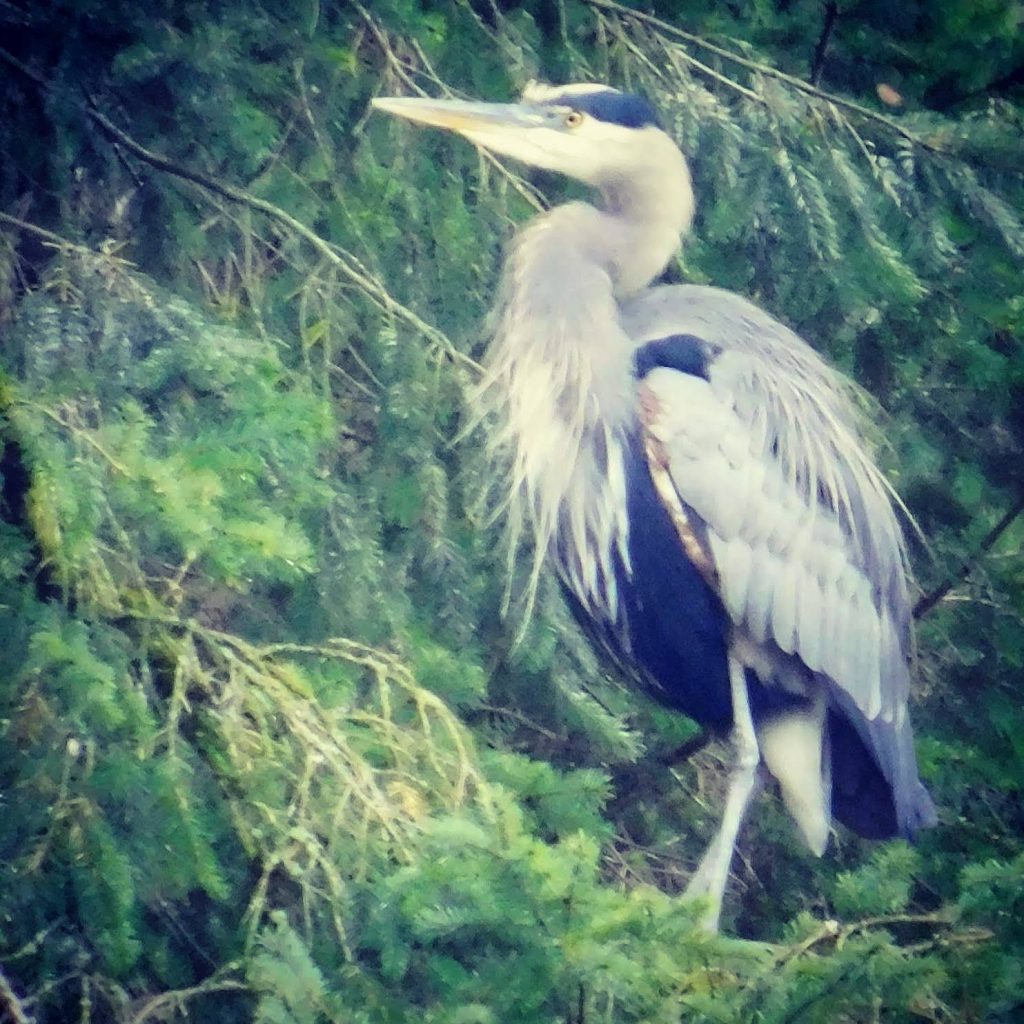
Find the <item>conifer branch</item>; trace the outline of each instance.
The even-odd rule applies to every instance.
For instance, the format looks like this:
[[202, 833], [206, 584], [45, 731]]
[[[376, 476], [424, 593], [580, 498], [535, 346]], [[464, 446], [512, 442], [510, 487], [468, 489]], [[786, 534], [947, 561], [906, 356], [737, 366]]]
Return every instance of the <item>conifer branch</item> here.
[[480, 365], [458, 350], [447, 335], [421, 318], [413, 311], [396, 300], [386, 289], [354, 256], [335, 244], [328, 241], [281, 208], [238, 187], [221, 182], [205, 174], [179, 164], [144, 147], [106, 117], [90, 98], [87, 112], [104, 133], [137, 157], [157, 169], [193, 183], [231, 202], [247, 206], [272, 218], [306, 241], [356, 285], [382, 310], [403, 320], [437, 346], [450, 360], [480, 373]]
[[[729, 78], [720, 72], [689, 54], [684, 54], [686, 63], [695, 68], [703, 74], [721, 83], [730, 89], [742, 95], [749, 100], [761, 104], [766, 102], [764, 97]], [[645, 65], [657, 79], [665, 79], [662, 71], [624, 31], [617, 31], [618, 40], [640, 64]]]
[[89, 429], [74, 423], [70, 419], [66, 419], [50, 408], [39, 403], [27, 401], [20, 404], [35, 411], [49, 419], [95, 451], [110, 467], [120, 474], [126, 477], [130, 476], [129, 469], [103, 446]]
[[[771, 65], [753, 60], [649, 14], [631, 9], [613, 0], [584, 0], [589, 6], [608, 11], [648, 26], [667, 37], [673, 37], [702, 48], [718, 57], [760, 75], [780, 81], [812, 97], [850, 111], [865, 119], [881, 125], [920, 148], [933, 153], [949, 153], [946, 148], [925, 140], [891, 118], [842, 96], [824, 91], [812, 83], [779, 70]], [[716, 79], [724, 81], [731, 88], [742, 93], [747, 91], [742, 85], [715, 73]], [[687, 58], [696, 66], [705, 67], [693, 58]]]
[[[405, 88], [418, 96], [426, 97], [431, 95], [417, 83], [408, 70], [407, 62], [402, 60], [394, 51], [385, 29], [362, 4], [356, 2], [354, 6], [365, 22], [392, 72]], [[485, 148], [476, 147], [481, 159], [489, 165], [495, 167], [510, 183], [515, 191], [537, 212], [545, 209], [544, 197], [541, 192], [509, 167], [505, 162]], [[413, 38], [410, 42], [423, 68], [422, 73], [438, 90], [445, 99], [458, 96], [438, 74], [417, 40]]]

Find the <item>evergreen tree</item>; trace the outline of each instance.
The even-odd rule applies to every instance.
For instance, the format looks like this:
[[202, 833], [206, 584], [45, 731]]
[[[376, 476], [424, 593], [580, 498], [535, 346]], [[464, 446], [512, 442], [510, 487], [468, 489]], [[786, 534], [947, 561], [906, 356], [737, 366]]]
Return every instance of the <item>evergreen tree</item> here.
[[[646, 14], [607, 0], [407, 3], [47, 3], [0, 4], [0, 908], [0, 1022], [215, 1020], [277, 1022], [1013, 1021], [1022, 1015], [1024, 836], [1024, 571], [1024, 382], [1022, 41], [1012, 0], [952, 4], [788, 1], [735, 6], [658, 2]], [[680, 894], [716, 821], [725, 751], [602, 672], [546, 580], [532, 618], [522, 621], [516, 567], [510, 589], [485, 467], [462, 414], [504, 245], [517, 224], [568, 186], [521, 172], [451, 141], [367, 116], [372, 95], [453, 90], [498, 100], [534, 78], [612, 81], [655, 98], [692, 163], [698, 221], [671, 275], [737, 290], [784, 319], [863, 385], [884, 466], [927, 539], [916, 545], [920, 653], [915, 712], [923, 774], [940, 805], [941, 824], [914, 849], [838, 835], [823, 861], [802, 855], [774, 802], [758, 802], [734, 868], [723, 939], [704, 936]]]

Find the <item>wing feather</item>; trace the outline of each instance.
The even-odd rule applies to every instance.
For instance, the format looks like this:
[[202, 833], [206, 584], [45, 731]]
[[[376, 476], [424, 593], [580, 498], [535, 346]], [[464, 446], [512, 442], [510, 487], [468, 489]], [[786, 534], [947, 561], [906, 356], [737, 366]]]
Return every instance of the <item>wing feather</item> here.
[[736, 621], [744, 623], [756, 641], [763, 642], [769, 639], [769, 625], [773, 596], [773, 581], [777, 572], [775, 556], [765, 546], [759, 546], [753, 550], [753, 567], [749, 586], [746, 606]]
[[741, 539], [727, 540], [716, 534], [710, 534], [709, 539], [713, 557], [719, 576], [722, 599], [731, 617], [736, 621], [744, 614], [753, 565], [752, 548]]
[[792, 563], [780, 561], [774, 582], [771, 607], [771, 632], [776, 643], [787, 655], [796, 653], [797, 646], [795, 639], [798, 567]]
[[[906, 655], [895, 625], [899, 612], [890, 607], [893, 574], [902, 574], [902, 549], [897, 542], [882, 558], [886, 537], [899, 537], [896, 525], [883, 523], [883, 537], [865, 534], [853, 514], [894, 517], [875, 477], [861, 477], [845, 453], [827, 415], [816, 416], [806, 396], [798, 395], [798, 415], [790, 422], [773, 392], [755, 406], [748, 374], [744, 391], [737, 357], [712, 360], [707, 379], [659, 365], [644, 376], [643, 429], [656, 441], [679, 505], [703, 524], [723, 603], [733, 621], [758, 642], [772, 641], [780, 651], [798, 657], [810, 671], [824, 673], [841, 687], [870, 721], [905, 703]], [[731, 396], [729, 387], [741, 388], [739, 397]]]
[[804, 663], [812, 670], [818, 672], [823, 671], [823, 595], [816, 576], [812, 571], [805, 574], [798, 592], [799, 607], [797, 621], [797, 648]]
[[841, 667], [839, 660], [839, 647], [837, 641], [839, 614], [838, 599], [834, 588], [823, 584], [822, 591], [821, 624], [821, 670], [825, 675], [838, 680]]

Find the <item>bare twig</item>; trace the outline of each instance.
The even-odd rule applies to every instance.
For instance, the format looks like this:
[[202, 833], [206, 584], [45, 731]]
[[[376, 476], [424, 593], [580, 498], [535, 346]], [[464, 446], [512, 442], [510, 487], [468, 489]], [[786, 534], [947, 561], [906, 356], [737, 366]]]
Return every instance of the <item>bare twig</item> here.
[[658, 760], [663, 764], [672, 765], [688, 760], [711, 743], [715, 739], [714, 735], [706, 731], [702, 731], [677, 747], [660, 756]]
[[812, 65], [810, 79], [811, 85], [818, 86], [823, 71], [829, 43], [837, 20], [838, 12], [838, 5], [836, 0], [827, 0], [825, 7], [825, 17], [820, 37], [816, 45]]
[[927, 614], [948, 595], [953, 588], [968, 577], [981, 560], [991, 549], [1005, 532], [1024, 511], [1024, 489], [1017, 499], [985, 536], [976, 549], [945, 581], [928, 594], [923, 596], [914, 606], [913, 612], [914, 618], [921, 618]]
[[0, 223], [6, 223], [20, 230], [34, 235], [59, 248], [77, 251], [91, 255], [97, 255], [94, 251], [71, 241], [57, 234], [42, 227], [5, 213], [0, 212]]

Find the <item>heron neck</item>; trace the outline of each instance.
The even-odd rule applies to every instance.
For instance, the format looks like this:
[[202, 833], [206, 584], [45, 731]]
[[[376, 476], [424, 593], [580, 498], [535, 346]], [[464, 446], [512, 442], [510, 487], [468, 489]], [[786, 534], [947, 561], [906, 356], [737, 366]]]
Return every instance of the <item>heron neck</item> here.
[[673, 146], [661, 161], [625, 177], [611, 180], [601, 186], [602, 212], [606, 222], [605, 247], [605, 263], [613, 276], [616, 298], [624, 298], [646, 287], [662, 272], [677, 249], [693, 218], [694, 200], [689, 172], [681, 153]]

